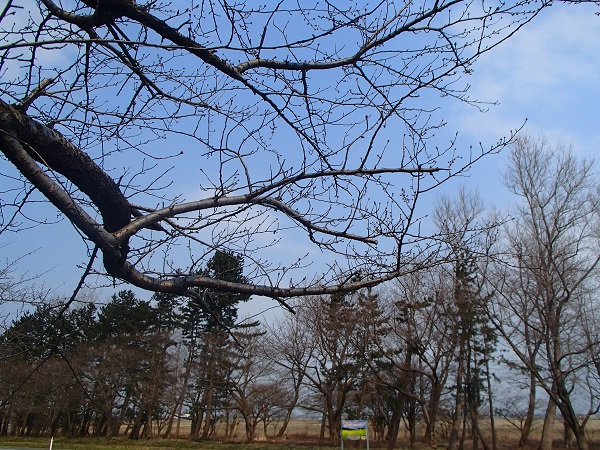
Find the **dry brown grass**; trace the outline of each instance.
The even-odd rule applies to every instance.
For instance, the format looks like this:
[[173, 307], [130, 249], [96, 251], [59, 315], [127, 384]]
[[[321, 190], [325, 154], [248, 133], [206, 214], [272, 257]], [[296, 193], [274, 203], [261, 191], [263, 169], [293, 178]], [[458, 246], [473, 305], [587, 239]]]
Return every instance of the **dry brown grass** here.
[[[261, 427], [257, 432], [257, 442], [250, 444], [244, 444], [244, 432], [243, 423], [239, 426], [233, 439], [223, 439], [223, 429], [218, 428], [209, 442], [190, 442], [187, 438], [190, 431], [190, 420], [182, 420], [180, 428], [180, 437], [167, 440], [159, 438], [148, 440], [130, 441], [124, 436], [112, 439], [91, 438], [83, 439], [56, 439], [54, 450], [66, 449], [81, 450], [98, 450], [102, 449], [117, 450], [131, 449], [140, 450], [192, 449], [203, 450], [232, 450], [241, 448], [249, 450], [283, 450], [297, 447], [302, 450], [327, 450], [331, 447], [318, 447], [318, 440], [321, 424], [319, 420], [295, 420], [290, 423], [284, 438], [274, 440], [275, 428], [269, 427], [269, 437], [265, 438]], [[519, 430], [506, 419], [496, 419], [496, 425], [499, 450], [508, 450], [515, 449], [518, 442]], [[48, 448], [48, 438], [1, 438], [0, 446], [7, 445], [25, 447]], [[600, 420], [591, 420], [587, 427], [588, 439], [592, 450], [600, 449]], [[557, 419], [555, 430], [555, 449], [563, 449], [563, 423]], [[536, 420], [534, 424], [530, 449], [534, 450], [541, 434], [542, 420]], [[396, 449], [409, 449], [409, 433], [403, 429], [400, 434]], [[348, 442], [344, 447], [348, 450], [366, 448], [363, 442]], [[442, 432], [438, 440], [438, 448], [444, 448], [447, 440]], [[382, 448], [383, 444], [370, 439], [370, 448]], [[416, 450], [428, 448], [421, 442], [417, 442], [414, 447]], [[424, 429], [419, 426], [418, 433], [419, 437], [423, 436]], [[467, 440], [465, 448], [471, 449], [471, 441]], [[489, 440], [489, 427], [484, 430]]]
[[[289, 425], [284, 439], [273, 439], [279, 426], [269, 426], [268, 432], [269, 437], [265, 438], [262, 427], [257, 428], [257, 442], [266, 442], [283, 444], [308, 445], [317, 445], [321, 426], [320, 420], [301, 419], [303, 420], [293, 420]], [[520, 432], [516, 425], [505, 419], [496, 419], [496, 429], [499, 448], [503, 450], [514, 449], [518, 443]], [[600, 449], [600, 419], [591, 419], [586, 428], [590, 449]], [[531, 449], [535, 449], [541, 436], [543, 420], [538, 418], [533, 425], [531, 436]], [[555, 426], [555, 445], [557, 449], [563, 448], [563, 423], [557, 419]], [[408, 448], [410, 441], [408, 430], [402, 429], [399, 436], [397, 448]], [[244, 441], [244, 429], [242, 423], [236, 430], [234, 439], [239, 442]], [[179, 436], [185, 436], [189, 435], [190, 421], [183, 421]], [[438, 440], [438, 445], [444, 447], [447, 442], [447, 438], [442, 427]], [[489, 427], [486, 421], [482, 419], [482, 426], [488, 441], [491, 440]], [[214, 439], [219, 439], [223, 434], [224, 428], [217, 428]], [[418, 440], [424, 435], [424, 426], [419, 426], [417, 431]], [[372, 439], [373, 435], [371, 431], [371, 447], [378, 448], [380, 445]], [[414, 448], [426, 448], [422, 443], [417, 442]], [[470, 439], [468, 442], [465, 448], [470, 448]], [[350, 444], [347, 448], [354, 448]]]

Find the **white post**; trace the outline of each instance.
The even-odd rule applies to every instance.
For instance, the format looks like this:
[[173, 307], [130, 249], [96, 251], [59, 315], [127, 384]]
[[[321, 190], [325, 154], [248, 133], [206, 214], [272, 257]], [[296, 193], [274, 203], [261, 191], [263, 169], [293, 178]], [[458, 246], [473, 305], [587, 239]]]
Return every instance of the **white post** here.
[[53, 444], [53, 437], [51, 437], [50, 446], [49, 445], [49, 450], [52, 450]]

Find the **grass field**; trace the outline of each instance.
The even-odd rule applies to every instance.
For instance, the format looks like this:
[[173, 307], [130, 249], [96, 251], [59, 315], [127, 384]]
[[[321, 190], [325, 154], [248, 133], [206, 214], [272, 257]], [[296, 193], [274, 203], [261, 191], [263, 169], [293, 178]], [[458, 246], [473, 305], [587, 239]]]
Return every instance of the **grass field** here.
[[[160, 439], [132, 441], [126, 438], [121, 437], [110, 439], [91, 438], [73, 439], [54, 439], [53, 450], [100, 450], [104, 449], [115, 450], [167, 450], [171, 449], [190, 450], [231, 450], [243, 448], [249, 450], [278, 450], [298, 448], [304, 450], [330, 450], [330, 447], [306, 446], [258, 443], [252, 444], [209, 442], [191, 442], [187, 440], [168, 440]], [[0, 447], [5, 446], [37, 448], [49, 448], [50, 439], [46, 438], [0, 438]]]
[[[280, 450], [297, 448], [303, 450], [332, 450], [331, 447], [317, 446], [320, 427], [320, 422], [316, 420], [294, 420], [289, 426], [286, 439], [276, 440], [271, 438], [267, 439], [262, 435], [262, 429], [257, 430], [257, 442], [252, 444], [243, 444], [243, 427], [239, 428], [234, 442], [220, 442], [218, 437], [208, 441], [192, 442], [185, 438], [189, 432], [189, 421], [182, 422], [179, 439], [166, 439], [158, 438], [133, 441], [124, 436], [109, 439], [103, 438], [54, 438], [53, 450], [165, 450], [169, 449], [204, 450], [232, 450], [242, 448], [246, 450]], [[506, 420], [500, 418], [496, 423], [499, 448], [505, 450], [515, 448], [519, 435], [517, 428]], [[0, 447], [5, 446], [39, 448], [49, 448], [49, 438], [40, 438], [20, 437], [16, 438], [0, 437]], [[586, 426], [591, 449], [600, 449], [600, 420], [593, 420]], [[395, 449], [409, 449], [409, 436], [406, 430], [402, 429]], [[561, 449], [563, 424], [557, 419], [555, 431], [555, 449]], [[543, 422], [539, 420], [534, 424], [531, 448], [535, 450]], [[347, 441], [344, 449], [365, 448], [364, 442]], [[438, 440], [438, 446], [443, 448], [446, 441], [443, 432]], [[371, 448], [381, 448], [384, 444], [373, 441], [371, 432]], [[415, 448], [424, 449], [425, 445], [417, 442]], [[275, 431], [270, 429], [269, 435]]]

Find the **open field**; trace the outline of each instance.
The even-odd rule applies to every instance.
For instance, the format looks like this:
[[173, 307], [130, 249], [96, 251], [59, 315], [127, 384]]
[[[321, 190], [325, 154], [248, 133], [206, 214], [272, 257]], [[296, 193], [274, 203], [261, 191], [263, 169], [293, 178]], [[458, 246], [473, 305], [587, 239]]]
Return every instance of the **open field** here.
[[[307, 444], [317, 444], [321, 424], [319, 420], [296, 420], [291, 422], [286, 431], [287, 442]], [[501, 418], [495, 418], [497, 438], [500, 448], [505, 449], [516, 448], [520, 434], [517, 420], [511, 421]], [[600, 419], [590, 419], [586, 427], [587, 436], [592, 448], [600, 448]], [[536, 419], [532, 427], [531, 436], [531, 449], [536, 448], [542, 433], [543, 419]], [[561, 448], [563, 443], [563, 423], [558, 417], [555, 424], [555, 448]], [[408, 431], [404, 426], [400, 431], [396, 448], [400, 449], [407, 448], [410, 441], [410, 436]], [[443, 447], [447, 441], [449, 430], [443, 423], [438, 423], [438, 446]], [[257, 427], [257, 441], [262, 442], [272, 440], [272, 438], [265, 439], [262, 427]], [[490, 433], [486, 421], [482, 417], [480, 425], [489, 439]], [[423, 435], [425, 430], [424, 424], [420, 424], [417, 428], [418, 441]], [[383, 445], [373, 440], [374, 433], [370, 429], [371, 447], [377, 447]], [[237, 439], [243, 440], [244, 427], [239, 427], [236, 434]], [[189, 431], [189, 424], [182, 424], [181, 432], [186, 436]], [[270, 426], [268, 430], [269, 436], [275, 435], [277, 428]], [[417, 442], [416, 447], [423, 447]], [[470, 444], [465, 446], [468, 448]]]
[[[332, 447], [283, 445], [259, 443], [253, 444], [206, 442], [191, 442], [187, 440], [165, 440], [161, 439], [133, 441], [124, 438], [106, 439], [96, 438], [74, 439], [60, 439], [54, 439], [53, 450], [101, 450], [105, 449], [114, 450], [168, 450], [172, 449], [189, 450], [231, 450], [243, 448], [247, 450], [278, 450], [298, 448], [304, 450], [328, 450]], [[0, 447], [23, 447], [39, 449], [49, 449], [49, 438], [0, 438]]]
[[[116, 450], [165, 450], [169, 449], [204, 450], [232, 450], [242, 448], [246, 450], [281, 450], [286, 449], [319, 450], [328, 450], [333, 448], [326, 446], [318, 446], [318, 439], [320, 428], [320, 420], [295, 420], [291, 422], [284, 439], [264, 438], [262, 428], [257, 429], [257, 442], [250, 444], [243, 443], [243, 427], [239, 427], [233, 440], [225, 442], [219, 438], [219, 429], [216, 430], [216, 436], [210, 441], [191, 442], [186, 438], [189, 432], [190, 422], [184, 419], [181, 424], [179, 438], [168, 439], [158, 438], [133, 441], [124, 436], [110, 439], [104, 438], [58, 438], [54, 440], [53, 450], [99, 450], [103, 449]], [[519, 435], [517, 428], [506, 419], [496, 419], [496, 425], [499, 450], [515, 449]], [[10, 447], [47, 449], [49, 445], [49, 438], [13, 437], [0, 437], [0, 447]], [[590, 449], [600, 449], [600, 419], [590, 421], [587, 427]], [[561, 421], [557, 420], [555, 431], [555, 449], [563, 449], [563, 426]], [[543, 422], [538, 420], [534, 424], [530, 449], [536, 449]], [[410, 449], [408, 431], [402, 429], [395, 449]], [[443, 427], [438, 440], [438, 448], [444, 448], [447, 441]], [[365, 448], [364, 444], [356, 442], [346, 442], [345, 449]], [[383, 443], [374, 441], [371, 437], [370, 444], [371, 448], [383, 448]], [[419, 449], [427, 448], [423, 443], [417, 442], [414, 448]], [[269, 428], [269, 436], [275, 433], [275, 428]], [[470, 448], [471, 440], [467, 439], [465, 447]], [[422, 437], [422, 430], [418, 429], [418, 435]]]

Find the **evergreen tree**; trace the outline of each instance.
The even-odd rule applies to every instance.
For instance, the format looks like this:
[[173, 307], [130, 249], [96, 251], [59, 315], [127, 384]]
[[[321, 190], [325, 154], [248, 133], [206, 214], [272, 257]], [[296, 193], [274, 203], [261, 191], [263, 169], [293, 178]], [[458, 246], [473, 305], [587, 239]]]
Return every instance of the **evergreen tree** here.
[[111, 336], [124, 335], [131, 335], [142, 334], [151, 330], [158, 328], [159, 325], [156, 312], [149, 301], [138, 299], [133, 291], [129, 290], [124, 290], [113, 295], [110, 302], [101, 308], [98, 316], [97, 329], [99, 338], [104, 339]]
[[[226, 329], [234, 326], [237, 319], [238, 305], [239, 302], [246, 301], [250, 298], [250, 294], [244, 294], [234, 293], [216, 290], [208, 290], [204, 299], [209, 311], [201, 311], [200, 315], [204, 321], [204, 328], [208, 331], [218, 328]], [[212, 258], [208, 261], [206, 270], [207, 276], [216, 277], [225, 281], [239, 283], [248, 283], [249, 281], [247, 277], [243, 275], [243, 257], [230, 251], [216, 251]]]
[[[251, 295], [204, 289], [201, 294], [204, 305], [199, 305], [192, 299], [182, 309], [182, 332], [188, 347], [186, 377], [190, 377], [190, 386], [189, 405], [193, 423], [190, 437], [194, 439], [199, 437], [207, 438], [212, 431], [214, 422], [225, 405], [229, 390], [235, 352], [232, 347], [236, 345], [232, 338], [238, 317], [238, 304], [249, 299]], [[207, 276], [216, 277], [232, 283], [248, 283], [248, 279], [243, 273], [243, 257], [231, 251], [216, 251], [202, 272]]]
[[180, 309], [182, 302], [182, 297], [169, 293], [154, 293], [151, 302], [155, 304], [156, 324], [159, 330], [169, 332], [174, 331], [180, 327], [182, 315]]

